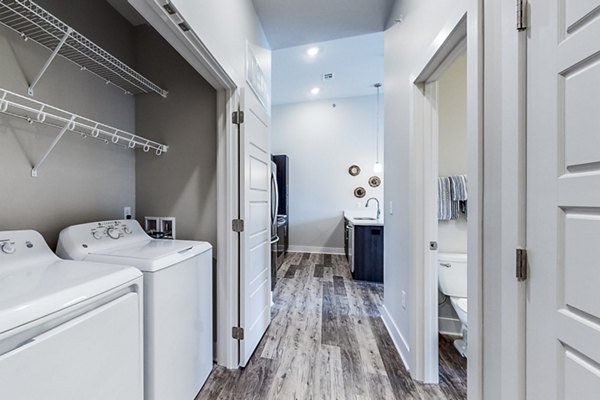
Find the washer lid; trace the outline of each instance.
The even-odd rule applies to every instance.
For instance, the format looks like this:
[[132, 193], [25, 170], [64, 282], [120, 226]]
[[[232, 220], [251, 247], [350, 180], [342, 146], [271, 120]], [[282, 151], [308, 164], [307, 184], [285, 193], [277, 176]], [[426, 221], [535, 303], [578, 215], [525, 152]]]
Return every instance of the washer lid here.
[[109, 249], [100, 249], [96, 252], [91, 251], [86, 260], [93, 261], [129, 265], [134, 266], [145, 272], [153, 272], [171, 266], [212, 249], [212, 246], [206, 242], [162, 239], [149, 239], [151, 240], [141, 241]]
[[141, 273], [134, 268], [77, 261], [64, 261], [52, 256], [51, 260], [47, 258], [42, 263], [40, 259], [24, 263], [8, 265], [0, 267], [0, 333], [4, 332], [85, 301], [140, 277]]

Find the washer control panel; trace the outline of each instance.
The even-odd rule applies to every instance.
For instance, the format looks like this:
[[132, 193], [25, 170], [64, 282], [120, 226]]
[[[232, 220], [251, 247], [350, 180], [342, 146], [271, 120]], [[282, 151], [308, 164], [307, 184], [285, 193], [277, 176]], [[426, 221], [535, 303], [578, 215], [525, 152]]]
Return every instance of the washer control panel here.
[[99, 222], [94, 226], [90, 228], [90, 233], [93, 238], [97, 240], [101, 240], [105, 238], [116, 240], [120, 239], [128, 235], [132, 235], [132, 229], [123, 221], [109, 221], [107, 222]]
[[123, 246], [138, 242], [152, 240], [144, 231], [138, 221], [134, 220], [108, 220], [71, 226], [63, 230], [60, 234], [56, 254], [60, 257], [64, 259], [84, 260], [91, 253], [98, 253], [111, 248]]

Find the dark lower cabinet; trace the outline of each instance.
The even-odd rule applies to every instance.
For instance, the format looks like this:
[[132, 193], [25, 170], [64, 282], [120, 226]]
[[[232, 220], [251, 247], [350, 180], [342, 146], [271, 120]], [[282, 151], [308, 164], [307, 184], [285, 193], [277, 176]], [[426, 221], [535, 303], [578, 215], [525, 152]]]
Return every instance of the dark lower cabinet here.
[[354, 279], [376, 282], [383, 282], [384, 246], [384, 226], [367, 226], [353, 225], [354, 235], [354, 244], [353, 248], [354, 266], [353, 275]]

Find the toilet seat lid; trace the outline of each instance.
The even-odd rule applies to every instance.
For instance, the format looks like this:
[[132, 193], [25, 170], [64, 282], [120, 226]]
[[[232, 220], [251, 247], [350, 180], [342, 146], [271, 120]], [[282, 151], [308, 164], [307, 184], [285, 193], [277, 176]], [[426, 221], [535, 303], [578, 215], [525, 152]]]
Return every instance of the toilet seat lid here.
[[453, 298], [452, 300], [456, 307], [461, 308], [459, 309], [466, 313], [467, 313], [467, 307], [468, 303], [467, 302], [467, 298]]

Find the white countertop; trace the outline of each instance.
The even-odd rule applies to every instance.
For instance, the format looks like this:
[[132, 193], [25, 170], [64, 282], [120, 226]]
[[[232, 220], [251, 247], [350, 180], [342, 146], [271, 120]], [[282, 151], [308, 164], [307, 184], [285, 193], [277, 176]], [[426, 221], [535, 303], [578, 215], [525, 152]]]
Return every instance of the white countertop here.
[[[384, 220], [382, 216], [378, 219], [376, 219], [376, 213], [369, 209], [363, 210], [348, 210], [344, 211], [344, 218], [348, 220], [351, 224], [359, 226], [384, 226]], [[369, 219], [362, 219], [367, 218]]]

